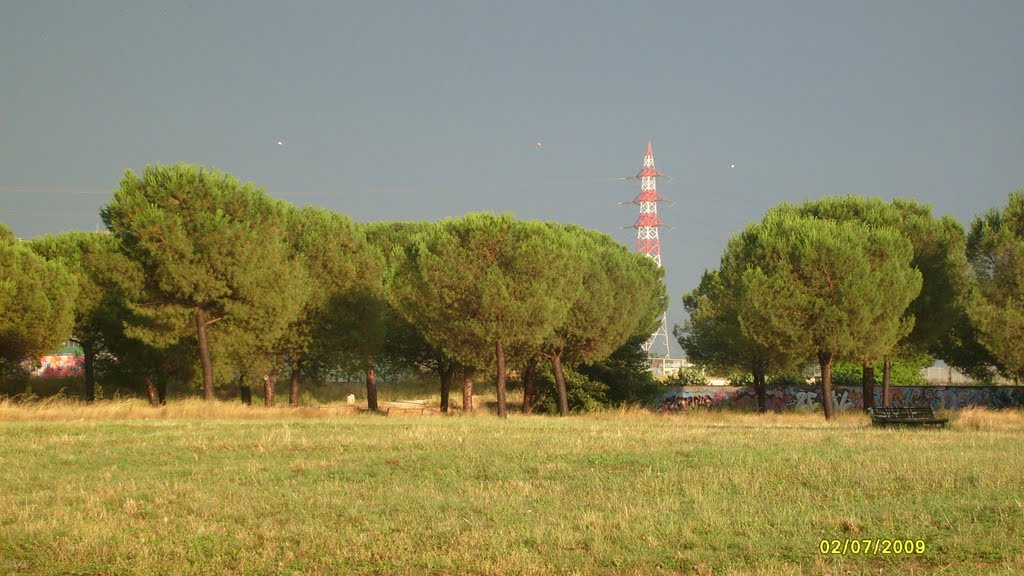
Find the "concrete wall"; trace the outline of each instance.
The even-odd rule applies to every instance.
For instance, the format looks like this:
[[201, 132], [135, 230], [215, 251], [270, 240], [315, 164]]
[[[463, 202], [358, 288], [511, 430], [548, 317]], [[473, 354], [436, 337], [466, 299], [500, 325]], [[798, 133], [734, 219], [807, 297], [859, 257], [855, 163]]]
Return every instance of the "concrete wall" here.
[[[915, 386], [911, 387], [892, 387], [891, 400], [893, 406], [930, 407], [934, 409], [954, 409], [970, 407], [1007, 408], [1024, 406], [1024, 387], [996, 386]], [[657, 405], [657, 409], [662, 412], [700, 408], [718, 408], [723, 407], [756, 410], [756, 396], [753, 387], [688, 387], [672, 389], [662, 396]], [[766, 401], [769, 410], [779, 410], [795, 408], [820, 409], [820, 386], [796, 387], [768, 387]], [[837, 409], [846, 410], [864, 408], [861, 387], [836, 387], [833, 391], [834, 403]], [[876, 384], [875, 405], [881, 406], [881, 386]]]

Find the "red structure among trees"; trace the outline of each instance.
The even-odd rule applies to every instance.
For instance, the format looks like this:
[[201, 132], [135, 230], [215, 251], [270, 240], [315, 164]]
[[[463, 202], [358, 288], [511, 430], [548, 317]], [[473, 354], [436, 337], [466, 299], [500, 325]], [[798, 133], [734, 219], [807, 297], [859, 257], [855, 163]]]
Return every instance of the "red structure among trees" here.
[[[648, 142], [642, 168], [634, 178], [641, 181], [641, 191], [632, 202], [640, 207], [640, 214], [633, 227], [637, 229], [637, 251], [653, 259], [660, 267], [662, 263], [661, 258], [659, 229], [663, 225], [657, 213], [657, 204], [665, 199], [657, 193], [657, 178], [665, 176], [656, 170], [651, 142]], [[652, 367], [656, 373], [664, 371], [664, 360], [670, 357], [670, 353], [667, 326], [667, 315], [663, 315], [662, 321], [659, 327], [643, 345], [644, 349], [652, 359]]]

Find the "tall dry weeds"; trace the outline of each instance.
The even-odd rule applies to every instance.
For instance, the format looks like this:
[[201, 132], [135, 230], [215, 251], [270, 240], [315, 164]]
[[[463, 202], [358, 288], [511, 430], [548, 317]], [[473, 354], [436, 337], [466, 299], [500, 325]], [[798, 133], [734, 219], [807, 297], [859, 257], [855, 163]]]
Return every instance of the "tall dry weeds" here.
[[1020, 409], [1010, 409], [996, 410], [985, 408], [968, 408], [948, 412], [946, 416], [950, 418], [951, 424], [954, 428], [961, 429], [984, 431], [1009, 431], [1024, 432], [1024, 412]]
[[258, 419], [331, 417], [352, 415], [357, 412], [345, 404], [327, 404], [314, 407], [278, 407], [272, 408], [225, 401], [206, 401], [198, 399], [187, 399], [170, 401], [165, 405], [155, 407], [140, 399], [119, 399], [99, 401], [92, 404], [57, 397], [40, 400], [16, 401], [6, 398], [0, 399], [0, 421], [117, 420], [162, 419]]

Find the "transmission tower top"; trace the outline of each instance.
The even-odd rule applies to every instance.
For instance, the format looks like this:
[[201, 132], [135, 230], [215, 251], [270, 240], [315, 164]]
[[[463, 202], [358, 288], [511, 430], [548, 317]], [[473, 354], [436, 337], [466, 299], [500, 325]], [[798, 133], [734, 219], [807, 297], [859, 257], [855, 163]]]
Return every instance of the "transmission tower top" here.
[[664, 225], [658, 216], [657, 203], [666, 200], [657, 193], [657, 178], [665, 176], [656, 170], [651, 142], [648, 142], [642, 168], [634, 178], [641, 180], [641, 191], [632, 202], [640, 207], [640, 214], [633, 227], [638, 230], [636, 251], [651, 257], [660, 267], [662, 264], [660, 252], [660, 241], [658, 228]]

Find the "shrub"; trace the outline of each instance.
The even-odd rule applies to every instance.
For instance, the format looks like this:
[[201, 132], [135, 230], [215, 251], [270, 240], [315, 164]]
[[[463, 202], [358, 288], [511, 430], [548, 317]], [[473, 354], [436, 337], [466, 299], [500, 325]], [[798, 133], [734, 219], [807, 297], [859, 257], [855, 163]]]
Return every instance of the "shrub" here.
[[729, 375], [728, 378], [730, 385], [735, 386], [753, 386], [754, 382], [753, 373], [747, 372], [745, 373], [734, 373]]
[[798, 386], [806, 386], [808, 383], [807, 378], [802, 375], [794, 374], [786, 374], [780, 375], [768, 379], [767, 384], [769, 386], [775, 387]]
[[[893, 360], [890, 377], [891, 386], [919, 386], [928, 384], [921, 372], [923, 367], [932, 363], [931, 359], [914, 358], [904, 359]], [[834, 364], [832, 373], [833, 381], [833, 386], [862, 386], [862, 367], [859, 363], [842, 361]], [[881, 384], [883, 376], [883, 367], [881, 362], [876, 364], [874, 376], [877, 384]]]
[[[568, 401], [570, 411], [579, 412], [588, 412], [609, 406], [608, 386], [602, 382], [596, 381], [590, 379], [573, 368], [563, 366], [563, 371], [566, 384]], [[537, 391], [535, 410], [540, 413], [553, 414], [558, 414], [558, 399], [553, 372], [549, 364], [545, 363], [538, 366], [535, 383]]]
[[663, 386], [656, 381], [650, 369], [650, 360], [641, 347], [648, 337], [647, 335], [638, 335], [633, 337], [604, 360], [587, 365], [576, 366], [575, 370], [592, 381], [603, 383], [607, 388], [607, 401], [610, 405], [633, 404], [650, 405], [663, 391]]
[[697, 386], [707, 386], [709, 383], [702, 369], [692, 367], [681, 369], [675, 374], [667, 378], [664, 382], [665, 386], [672, 387]]

